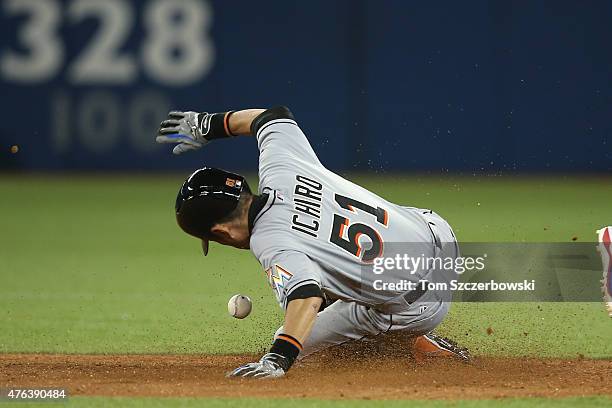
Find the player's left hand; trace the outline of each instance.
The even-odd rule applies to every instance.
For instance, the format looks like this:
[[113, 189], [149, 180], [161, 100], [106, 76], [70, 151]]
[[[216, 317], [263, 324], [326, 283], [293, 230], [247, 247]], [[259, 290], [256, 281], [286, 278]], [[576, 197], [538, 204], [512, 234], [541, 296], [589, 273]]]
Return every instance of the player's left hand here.
[[276, 378], [284, 376], [286, 372], [283, 368], [283, 361], [285, 357], [279, 354], [273, 353], [267, 353], [257, 362], [244, 365], [235, 369], [226, 376], [231, 377], [241, 377], [264, 378]]
[[180, 154], [192, 150], [198, 149], [210, 142], [204, 137], [208, 133], [210, 121], [210, 114], [206, 113], [172, 111], [168, 115], [168, 119], [161, 123], [156, 140], [159, 143], [174, 143], [178, 145], [173, 148], [173, 154]]

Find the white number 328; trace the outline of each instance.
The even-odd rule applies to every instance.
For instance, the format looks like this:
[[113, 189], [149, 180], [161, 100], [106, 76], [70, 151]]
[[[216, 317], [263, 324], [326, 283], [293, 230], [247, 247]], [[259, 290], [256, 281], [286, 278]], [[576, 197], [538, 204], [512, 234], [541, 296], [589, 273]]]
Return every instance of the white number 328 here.
[[[212, 13], [208, 3], [200, 0], [149, 0], [143, 10], [144, 36], [142, 40], [139, 59], [146, 74], [153, 79], [165, 85], [178, 86], [188, 85], [202, 79], [209, 71], [214, 61], [214, 47], [207, 33], [211, 25]], [[68, 3], [65, 15], [68, 24], [76, 25], [88, 19], [98, 19], [99, 26], [93, 37], [67, 68], [67, 79], [74, 84], [128, 84], [136, 80], [138, 73], [138, 57], [121, 50], [135, 24], [134, 9], [130, 0], [73, 0]], [[3, 13], [8, 16], [28, 16], [17, 31], [17, 42], [28, 51], [23, 53], [5, 49], [0, 60], [0, 71], [6, 80], [27, 83], [40, 83], [54, 78], [59, 72], [65, 60], [65, 48], [58, 34], [63, 15], [60, 3], [56, 0], [3, 0]]]

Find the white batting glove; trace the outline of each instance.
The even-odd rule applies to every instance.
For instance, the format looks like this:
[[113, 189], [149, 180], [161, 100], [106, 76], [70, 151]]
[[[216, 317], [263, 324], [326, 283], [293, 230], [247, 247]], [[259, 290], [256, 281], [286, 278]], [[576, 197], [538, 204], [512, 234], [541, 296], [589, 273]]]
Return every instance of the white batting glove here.
[[209, 143], [205, 136], [209, 133], [212, 114], [205, 113], [172, 111], [168, 115], [168, 120], [161, 122], [156, 141], [159, 143], [172, 143], [177, 144], [173, 149], [173, 153], [178, 155], [191, 150], [196, 150]]
[[262, 357], [259, 362], [247, 364], [237, 368], [226, 375], [229, 377], [258, 378], [276, 378], [284, 376], [286, 372], [282, 367], [285, 357], [279, 354], [273, 353], [268, 353]]

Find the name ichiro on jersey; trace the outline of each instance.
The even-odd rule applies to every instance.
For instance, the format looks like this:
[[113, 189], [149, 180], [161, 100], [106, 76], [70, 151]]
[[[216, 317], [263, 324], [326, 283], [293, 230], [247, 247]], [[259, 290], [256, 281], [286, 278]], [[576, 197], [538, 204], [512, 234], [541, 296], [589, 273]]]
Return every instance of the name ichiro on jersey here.
[[323, 185], [316, 180], [300, 175], [296, 175], [296, 180], [293, 197], [294, 209], [297, 213], [292, 216], [292, 229], [310, 236], [317, 238], [320, 225], [321, 211], [321, 206]]

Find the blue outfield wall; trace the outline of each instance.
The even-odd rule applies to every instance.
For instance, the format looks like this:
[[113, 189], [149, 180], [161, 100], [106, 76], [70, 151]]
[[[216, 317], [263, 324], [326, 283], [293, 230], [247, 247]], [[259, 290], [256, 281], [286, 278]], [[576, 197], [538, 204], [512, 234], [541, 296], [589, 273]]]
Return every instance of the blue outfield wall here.
[[[254, 140], [232, 140], [213, 143], [200, 153], [174, 158], [167, 147], [153, 144], [155, 130], [169, 108], [185, 110], [224, 110], [285, 104], [291, 108], [326, 166], [338, 170], [502, 172], [521, 171], [612, 172], [612, 3], [608, 1], [446, 1], [424, 2], [355, 0], [292, 2], [283, 1], [117, 0], [1, 0], [0, 5], [0, 91], [2, 98], [0, 129], [0, 169], [62, 170], [67, 169], [126, 170], [188, 169], [205, 164], [252, 171], [257, 166], [256, 147]], [[18, 154], [10, 154], [11, 145], [20, 145]]]

